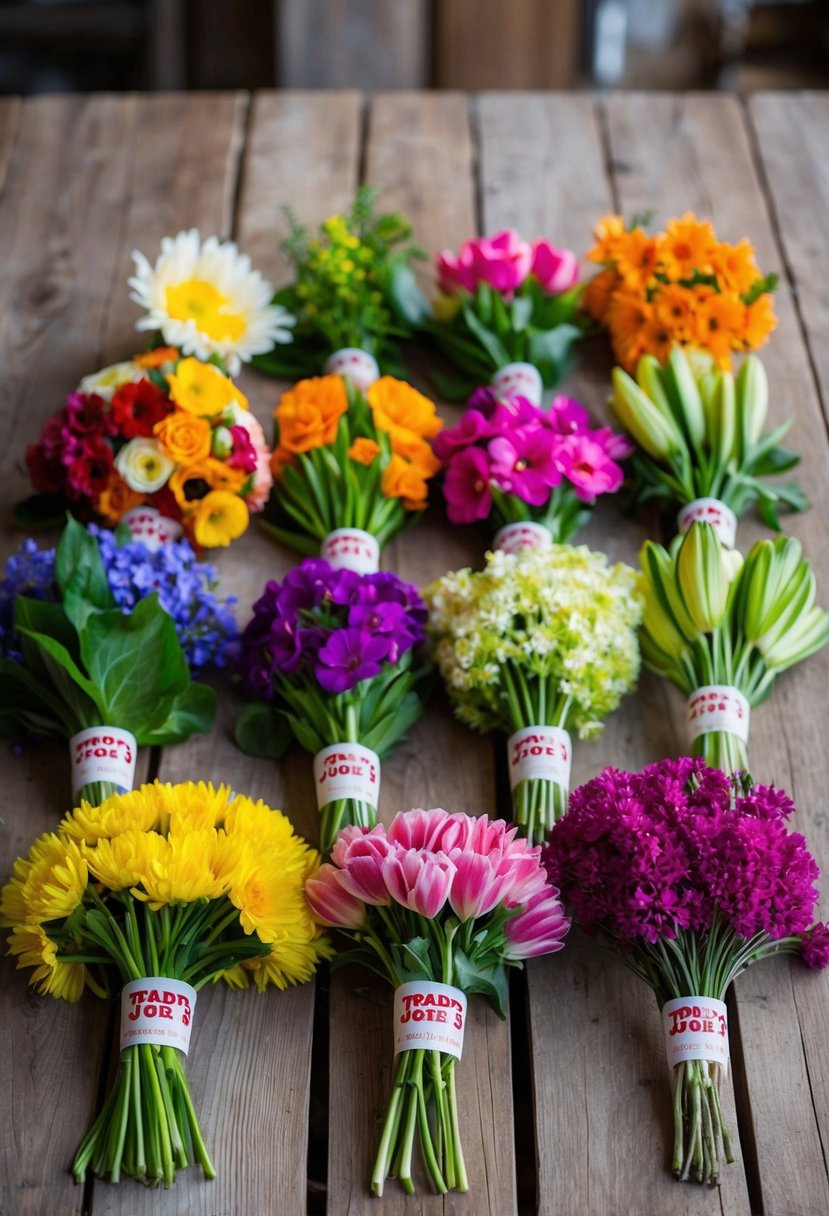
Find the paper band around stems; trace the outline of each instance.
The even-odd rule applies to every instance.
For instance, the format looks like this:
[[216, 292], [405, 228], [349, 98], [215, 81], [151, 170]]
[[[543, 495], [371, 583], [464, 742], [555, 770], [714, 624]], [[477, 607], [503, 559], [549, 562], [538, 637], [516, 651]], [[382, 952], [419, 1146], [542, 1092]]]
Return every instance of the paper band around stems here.
[[357, 743], [338, 743], [325, 748], [314, 756], [313, 769], [318, 809], [321, 810], [331, 802], [342, 799], [350, 799], [367, 803], [376, 811], [379, 803], [380, 775], [380, 759], [374, 751]]
[[354, 528], [341, 528], [328, 533], [322, 541], [320, 549], [320, 557], [328, 562], [333, 569], [347, 569], [360, 574], [378, 573], [380, 548], [376, 538], [365, 530]]
[[131, 981], [123, 987], [121, 997], [120, 1050], [143, 1043], [156, 1044], [173, 1047], [188, 1054], [193, 1015], [197, 994], [192, 986], [182, 981], [164, 977], [150, 976]]
[[695, 500], [683, 507], [678, 514], [677, 521], [680, 533], [686, 533], [694, 522], [702, 522], [710, 524], [714, 529], [721, 543], [727, 548], [733, 548], [736, 540], [737, 517], [726, 504], [715, 498], [704, 497]]
[[564, 728], [549, 726], [529, 726], [512, 734], [507, 741], [509, 778], [511, 791], [523, 780], [549, 780], [565, 789], [569, 789], [572, 754], [572, 745], [569, 733]]
[[125, 513], [120, 522], [128, 527], [134, 540], [141, 541], [150, 552], [155, 552], [168, 543], [178, 540], [184, 531], [180, 523], [163, 515], [153, 507], [135, 507]]
[[729, 1051], [727, 1021], [727, 1009], [725, 1003], [714, 998], [691, 995], [670, 1000], [662, 1007], [662, 1019], [668, 1064], [670, 1068], [689, 1060], [700, 1060], [718, 1063], [727, 1071], [729, 1059]]
[[394, 994], [394, 1055], [403, 1051], [423, 1049], [440, 1051], [460, 1059], [462, 1054], [468, 999], [463, 991], [453, 986], [429, 981], [413, 981], [396, 988]]
[[137, 752], [137, 740], [130, 732], [117, 727], [99, 726], [86, 729], [69, 739], [72, 796], [76, 796], [83, 787], [94, 782], [108, 782], [114, 784], [120, 792], [127, 792], [133, 789]]
[[491, 386], [499, 395], [507, 397], [520, 396], [530, 401], [533, 405], [540, 406], [542, 401], [543, 385], [541, 375], [535, 366], [526, 362], [509, 362], [495, 372], [491, 380]]
[[750, 706], [745, 696], [734, 686], [706, 685], [699, 687], [687, 700], [687, 722], [691, 743], [700, 735], [718, 731], [726, 732], [739, 738], [746, 745], [749, 737]]
[[493, 548], [509, 554], [514, 554], [530, 549], [547, 549], [552, 543], [551, 531], [542, 524], [532, 521], [524, 521], [506, 525], [497, 531], [493, 540]]
[[348, 377], [359, 391], [363, 392], [373, 383], [380, 378], [380, 372], [378, 364], [373, 355], [359, 348], [343, 348], [334, 352], [325, 362], [324, 371], [328, 374], [337, 374]]

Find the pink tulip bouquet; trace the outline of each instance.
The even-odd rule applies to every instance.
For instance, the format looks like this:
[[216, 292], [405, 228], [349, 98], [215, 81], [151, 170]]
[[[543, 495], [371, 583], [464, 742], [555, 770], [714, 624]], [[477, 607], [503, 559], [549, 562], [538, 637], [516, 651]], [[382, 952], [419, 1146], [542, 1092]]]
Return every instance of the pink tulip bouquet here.
[[457, 255], [445, 250], [435, 258], [439, 292], [433, 304], [433, 315], [425, 327], [459, 374], [455, 377], [441, 377], [439, 388], [449, 398], [465, 397], [478, 384], [491, 382], [504, 390], [520, 391], [540, 405], [542, 386], [551, 387], [561, 381], [572, 363], [574, 345], [584, 332], [577, 315], [580, 295], [578, 259], [573, 252], [540, 239], [529, 245], [516, 231], [505, 230], [491, 237], [466, 240]]
[[550, 880], [558, 885], [577, 922], [590, 934], [599, 933], [627, 966], [652, 987], [661, 1010], [668, 1064], [672, 1075], [674, 1130], [673, 1169], [678, 1179], [717, 1184], [721, 1145], [727, 1162], [734, 1160], [719, 1097], [729, 1060], [725, 997], [731, 984], [749, 965], [776, 954], [801, 953], [808, 966], [823, 967], [829, 963], [829, 925], [814, 924], [818, 869], [802, 835], [787, 830], [786, 819], [796, 809], [784, 790], [734, 781], [698, 757], [654, 763], [638, 774], [609, 769], [572, 793], [568, 813], [554, 825], [544, 856]]
[[539, 853], [502, 821], [433, 809], [398, 813], [388, 829], [347, 827], [340, 832], [331, 858], [306, 885], [306, 896], [316, 919], [342, 930], [355, 944], [339, 956], [336, 963], [361, 962], [394, 985], [394, 1040], [396, 1060], [394, 1082], [371, 1180], [371, 1191], [381, 1196], [386, 1178], [396, 1176], [407, 1193], [413, 1193], [412, 1162], [415, 1136], [436, 1191], [469, 1189], [461, 1145], [454, 1069], [461, 1056], [469, 993], [486, 994], [502, 1017], [507, 999], [507, 967], [521, 967], [524, 959], [560, 950], [569, 926], [555, 887], [548, 884]]
[[551, 542], [565, 543], [588, 519], [598, 496], [617, 492], [625, 475], [619, 462], [634, 450], [628, 440], [607, 427], [593, 428], [582, 404], [566, 396], [556, 396], [546, 412], [522, 396], [499, 397], [493, 389], [484, 388], [476, 390], [458, 424], [437, 435], [432, 445], [444, 468], [443, 488], [449, 520], [456, 525], [484, 521], [495, 534], [493, 546], [511, 553], [521, 548], [547, 547]]

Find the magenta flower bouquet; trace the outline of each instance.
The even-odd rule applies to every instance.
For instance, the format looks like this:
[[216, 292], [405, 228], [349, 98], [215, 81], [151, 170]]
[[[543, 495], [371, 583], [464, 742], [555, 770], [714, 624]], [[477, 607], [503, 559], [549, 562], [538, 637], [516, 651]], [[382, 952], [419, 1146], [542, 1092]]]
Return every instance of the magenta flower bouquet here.
[[407, 1193], [413, 1193], [412, 1163], [415, 1135], [436, 1191], [469, 1189], [461, 1145], [454, 1070], [462, 1051], [468, 995], [477, 992], [488, 996], [501, 1017], [507, 1001], [507, 966], [521, 967], [524, 959], [560, 950], [569, 927], [556, 890], [546, 880], [539, 853], [502, 821], [433, 809], [398, 813], [387, 831], [381, 824], [369, 831], [352, 826], [341, 830], [328, 864], [306, 883], [306, 896], [316, 919], [341, 929], [355, 944], [336, 963], [361, 962], [394, 985], [395, 1078], [371, 1180], [371, 1191], [381, 1196], [386, 1178], [396, 1176]]
[[556, 396], [546, 412], [522, 396], [499, 397], [491, 388], [476, 390], [458, 424], [437, 434], [432, 446], [445, 467], [443, 487], [449, 520], [457, 525], [483, 521], [495, 532], [493, 547], [513, 552], [520, 548], [547, 547], [551, 542], [564, 543], [589, 519], [590, 509], [600, 495], [617, 492], [625, 476], [618, 461], [632, 453], [632, 444], [609, 428], [591, 428], [588, 413], [580, 403], [566, 396]]
[[718, 1181], [720, 1145], [728, 1162], [734, 1161], [720, 1103], [720, 1090], [728, 1068], [726, 993], [731, 984], [749, 965], [775, 954], [800, 952], [809, 966], [829, 964], [829, 925], [813, 925], [818, 868], [801, 834], [787, 831], [786, 818], [796, 809], [784, 790], [734, 781], [699, 758], [684, 758], [651, 765], [638, 774], [609, 769], [571, 794], [569, 812], [555, 824], [544, 854], [550, 880], [558, 885], [576, 920], [590, 933], [600, 933], [622, 960], [653, 989], [661, 1009], [668, 1062], [672, 1073], [674, 1128], [673, 1169], [678, 1179], [714, 1184]]
[[558, 384], [573, 364], [573, 348], [583, 331], [577, 316], [580, 292], [578, 288], [579, 268], [577, 255], [541, 239], [530, 245], [516, 231], [505, 230], [492, 237], [466, 240], [457, 255], [445, 250], [436, 259], [439, 293], [434, 302], [432, 319], [424, 325], [458, 373], [457, 377], [441, 377], [439, 388], [445, 397], [466, 397], [474, 386], [490, 381], [500, 390], [524, 395], [540, 405], [542, 388]]
[[260, 756], [280, 757], [292, 738], [314, 755], [314, 778], [321, 818], [321, 849], [329, 854], [339, 829], [348, 823], [369, 827], [375, 823], [379, 795], [381, 758], [400, 742], [424, 709], [421, 687], [428, 666], [415, 667], [416, 648], [423, 640], [427, 611], [415, 587], [386, 572], [362, 575], [350, 570], [334, 569], [323, 560], [308, 559], [289, 572], [281, 583], [268, 582], [241, 639], [240, 669], [244, 690], [256, 700], [245, 707], [236, 724], [236, 740], [245, 751]]

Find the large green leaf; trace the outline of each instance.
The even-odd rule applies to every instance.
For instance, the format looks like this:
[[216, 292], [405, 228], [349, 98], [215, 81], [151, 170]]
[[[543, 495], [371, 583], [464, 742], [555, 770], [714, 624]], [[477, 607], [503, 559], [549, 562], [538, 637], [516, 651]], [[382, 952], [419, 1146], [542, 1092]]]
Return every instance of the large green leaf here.
[[62, 717], [69, 735], [98, 724], [100, 720], [101, 703], [97, 688], [84, 674], [67, 649], [59, 642], [50, 636], [21, 628], [21, 635], [24, 639], [24, 656], [32, 676], [48, 695], [54, 694], [64, 706]]
[[256, 757], [272, 759], [281, 759], [293, 740], [293, 734], [289, 724], [282, 713], [263, 703], [248, 703], [242, 710], [236, 720], [234, 728], [234, 737], [237, 744], [245, 753]]
[[209, 732], [215, 719], [216, 699], [216, 691], [205, 684], [193, 681], [175, 700], [165, 722], [158, 728], [145, 734], [141, 741], [144, 746], [166, 746], [185, 741], [193, 734]]
[[476, 992], [487, 996], [491, 1001], [499, 1017], [505, 1017], [508, 1000], [506, 972], [503, 963], [482, 969], [467, 958], [459, 948], [455, 948], [453, 958], [455, 970], [455, 983], [468, 994]]
[[56, 550], [55, 561], [55, 576], [68, 616], [77, 624], [75, 617], [67, 605], [68, 596], [75, 602], [84, 600], [95, 610], [106, 610], [116, 606], [114, 597], [109, 586], [98, 543], [85, 527], [76, 520], [69, 518]]

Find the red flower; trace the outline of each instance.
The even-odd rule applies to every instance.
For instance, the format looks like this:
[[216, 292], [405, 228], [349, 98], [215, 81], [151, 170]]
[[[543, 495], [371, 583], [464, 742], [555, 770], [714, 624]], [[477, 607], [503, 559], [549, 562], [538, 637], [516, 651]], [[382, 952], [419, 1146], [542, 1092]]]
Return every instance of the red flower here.
[[72, 497], [83, 500], [95, 498], [106, 489], [113, 464], [113, 456], [111, 448], [101, 436], [93, 435], [83, 440], [81, 455], [70, 464], [67, 469], [68, 491]]
[[64, 416], [70, 430], [75, 436], [113, 435], [117, 433], [113, 422], [108, 413], [105, 401], [96, 394], [87, 394], [76, 392], [67, 397]]
[[63, 463], [67, 448], [74, 448], [77, 442], [76, 438], [72, 435], [69, 429], [66, 411], [62, 410], [56, 415], [47, 420], [43, 428], [39, 444], [41, 448], [44, 459], [51, 463]]
[[143, 379], [137, 382], [124, 384], [115, 393], [112, 399], [111, 408], [113, 419], [123, 436], [128, 439], [136, 437], [152, 437], [154, 430], [154, 426], [173, 410], [172, 404], [164, 392], [148, 379]]
[[165, 485], [158, 491], [147, 497], [148, 504], [156, 508], [162, 516], [181, 522], [183, 518], [183, 514], [173, 492]]
[[64, 488], [65, 470], [60, 460], [49, 459], [44, 450], [44, 445], [40, 443], [33, 443], [26, 448], [25, 457], [26, 464], [33, 489], [37, 492], [52, 495], [60, 494]]
[[240, 469], [248, 474], [256, 471], [257, 463], [257, 454], [248, 432], [243, 426], [236, 425], [229, 427], [233, 442], [233, 449], [227, 461], [228, 467]]

